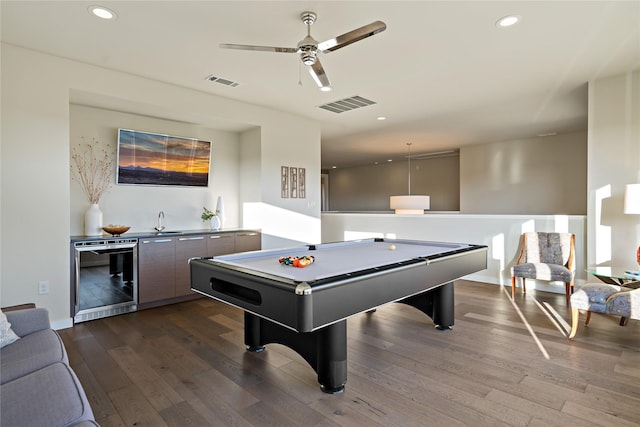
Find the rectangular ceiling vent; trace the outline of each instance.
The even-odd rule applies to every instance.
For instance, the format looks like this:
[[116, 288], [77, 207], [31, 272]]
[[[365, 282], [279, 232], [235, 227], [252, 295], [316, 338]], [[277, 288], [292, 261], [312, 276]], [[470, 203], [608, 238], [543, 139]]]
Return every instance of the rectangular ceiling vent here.
[[227, 86], [232, 87], [236, 87], [240, 84], [238, 82], [234, 82], [223, 78], [212, 75], [210, 75], [205, 79], [211, 82], [218, 83]]
[[360, 96], [351, 96], [353, 97], [346, 98], [333, 102], [321, 105], [318, 107], [335, 113], [341, 113], [363, 107], [376, 104], [376, 102], [367, 99]]

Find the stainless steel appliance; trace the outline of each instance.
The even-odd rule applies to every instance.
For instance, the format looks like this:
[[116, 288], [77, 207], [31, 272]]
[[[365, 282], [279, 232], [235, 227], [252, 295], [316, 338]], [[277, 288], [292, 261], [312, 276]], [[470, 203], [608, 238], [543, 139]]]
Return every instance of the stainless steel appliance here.
[[74, 261], [74, 274], [72, 290], [72, 295], [74, 310], [73, 316], [76, 323], [130, 312], [137, 310], [138, 298], [137, 253], [138, 238], [113, 238], [112, 239], [77, 241], [73, 243]]

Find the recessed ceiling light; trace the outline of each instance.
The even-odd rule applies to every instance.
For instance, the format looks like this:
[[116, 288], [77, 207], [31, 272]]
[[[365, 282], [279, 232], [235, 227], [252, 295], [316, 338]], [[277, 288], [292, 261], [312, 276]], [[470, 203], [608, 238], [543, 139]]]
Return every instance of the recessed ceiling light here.
[[377, 116], [377, 120], [381, 121], [386, 120], [386, 117], [382, 116], [378, 117]]
[[517, 15], [508, 15], [510, 16], [505, 16], [501, 18], [496, 22], [496, 26], [499, 28], [503, 28], [510, 27], [516, 24], [520, 21], [521, 17]]
[[332, 165], [332, 169], [336, 169], [338, 167], [334, 165], [333, 167]]
[[332, 90], [332, 87], [330, 86], [324, 86], [320, 87], [320, 90], [324, 92], [328, 92]]
[[113, 11], [105, 7], [96, 5], [93, 5], [88, 8], [89, 13], [93, 15], [102, 19], [109, 20], [115, 19], [117, 18], [117, 14]]

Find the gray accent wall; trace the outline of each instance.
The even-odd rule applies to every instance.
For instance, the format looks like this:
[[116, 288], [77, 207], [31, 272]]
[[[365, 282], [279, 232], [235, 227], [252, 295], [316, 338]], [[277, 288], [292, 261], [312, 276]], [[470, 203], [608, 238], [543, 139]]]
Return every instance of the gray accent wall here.
[[548, 214], [585, 215], [587, 210], [587, 136], [586, 132], [568, 134], [470, 146], [461, 149], [460, 162], [460, 212], [471, 214], [524, 214], [543, 215]]
[[[478, 214], [585, 215], [587, 211], [587, 132], [577, 132], [562, 135], [498, 142], [462, 147], [459, 156], [411, 161], [411, 194], [428, 194], [431, 198], [431, 211], [457, 211], [468, 214]], [[384, 164], [329, 170], [329, 211], [389, 211], [389, 196], [407, 194], [408, 172], [406, 160]]]
[[[329, 210], [336, 211], [390, 211], [389, 202], [389, 197], [393, 195], [406, 195], [408, 191], [408, 164], [406, 160], [374, 165], [329, 170]], [[459, 211], [459, 189], [460, 183], [459, 156], [454, 156], [420, 160], [411, 159], [411, 194], [429, 195], [431, 200], [431, 211]]]

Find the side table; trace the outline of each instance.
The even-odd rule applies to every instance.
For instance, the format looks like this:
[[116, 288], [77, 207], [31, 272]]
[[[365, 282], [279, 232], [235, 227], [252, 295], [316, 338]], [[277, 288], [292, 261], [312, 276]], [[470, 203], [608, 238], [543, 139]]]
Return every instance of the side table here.
[[640, 272], [633, 270], [625, 270], [625, 268], [597, 266], [589, 266], [586, 271], [590, 274], [596, 277], [604, 283], [636, 289], [636, 288], [640, 288]]

